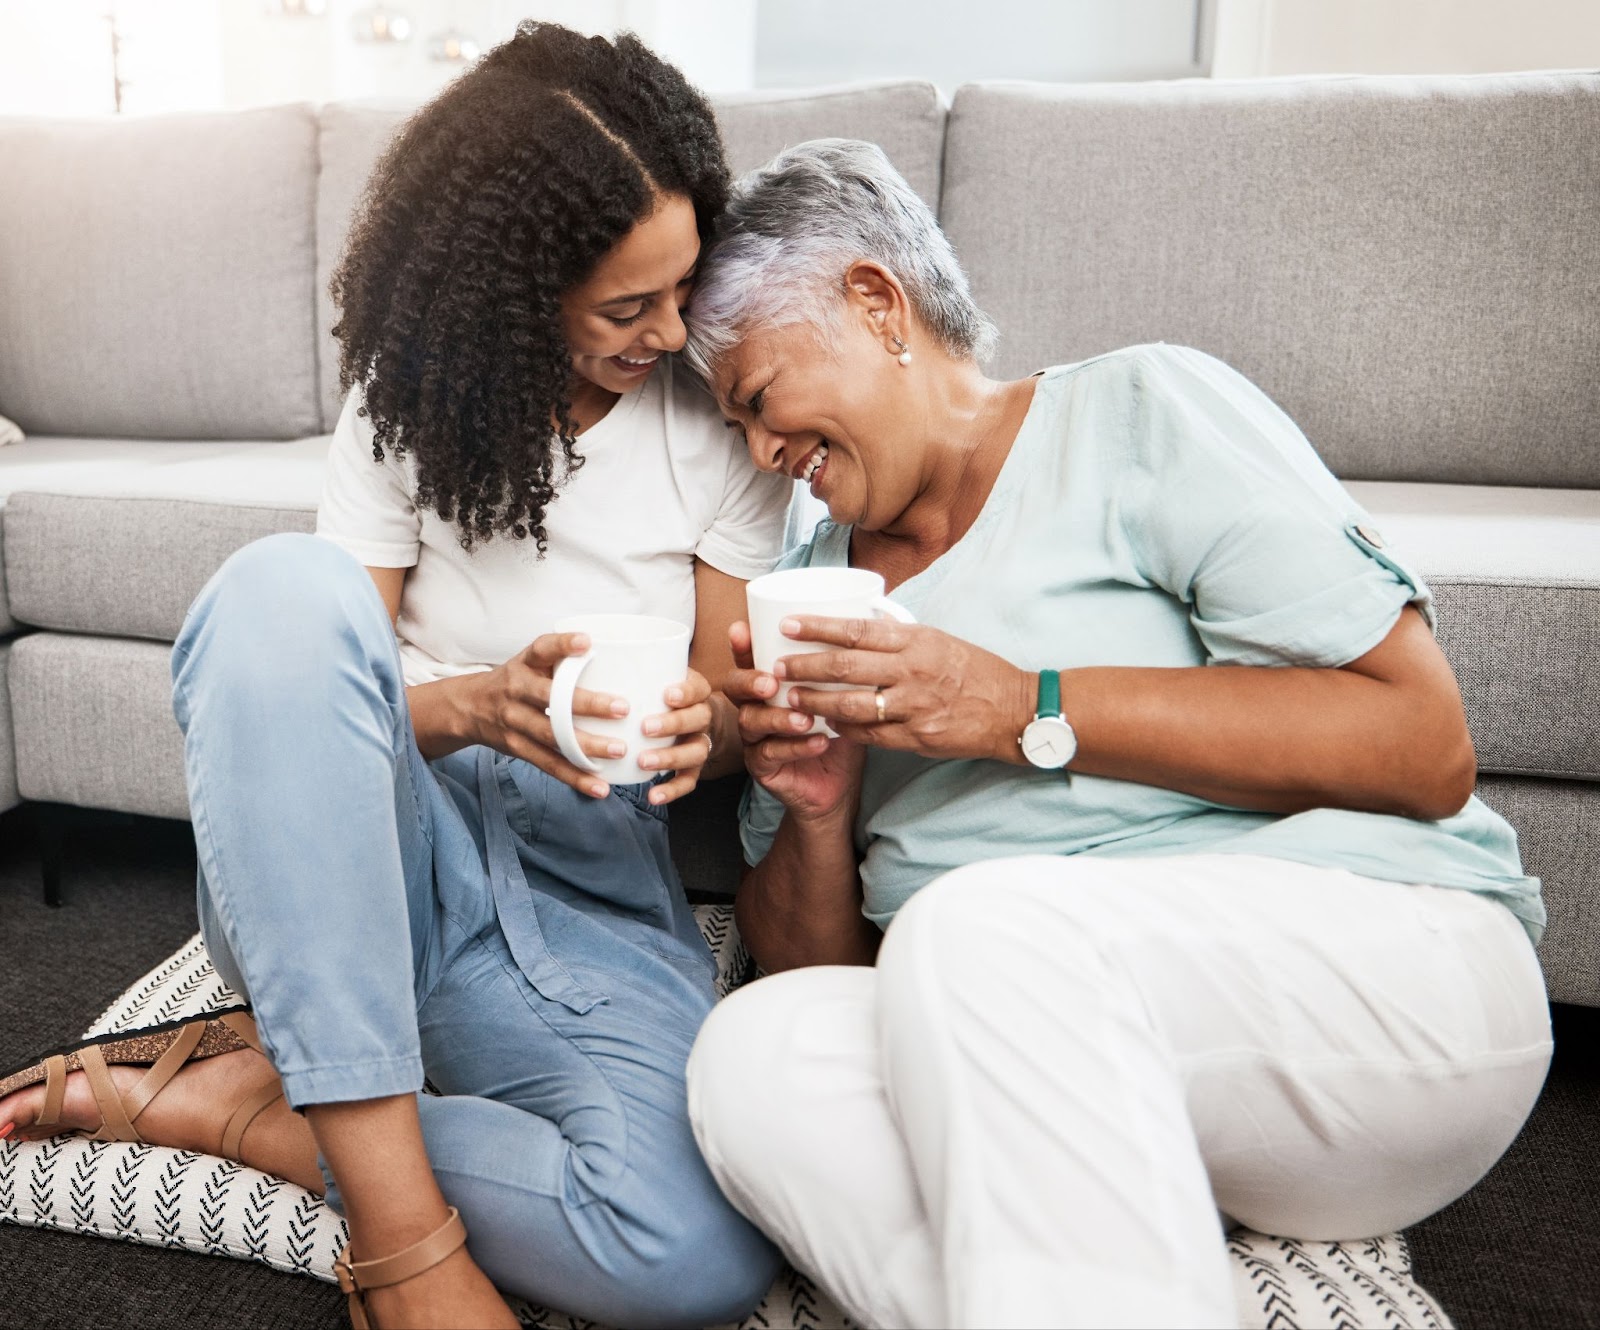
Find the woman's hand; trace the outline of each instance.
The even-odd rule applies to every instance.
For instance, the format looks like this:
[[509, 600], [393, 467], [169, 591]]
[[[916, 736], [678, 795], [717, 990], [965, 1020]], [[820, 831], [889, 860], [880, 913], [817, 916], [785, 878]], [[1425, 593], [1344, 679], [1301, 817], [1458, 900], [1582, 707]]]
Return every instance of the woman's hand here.
[[[790, 705], [802, 712], [823, 716], [841, 736], [861, 744], [908, 751], [938, 759], [992, 759], [1015, 763], [1024, 760], [1017, 741], [1036, 708], [1037, 678], [994, 654], [935, 628], [887, 621], [795, 616], [782, 624], [784, 635], [799, 641], [827, 643], [837, 650], [783, 657], [775, 665]], [[824, 691], [806, 685], [824, 683], [854, 685], [844, 691]]]
[[821, 821], [853, 809], [866, 754], [859, 744], [843, 737], [830, 741], [826, 736], [809, 734], [813, 717], [802, 712], [772, 706], [766, 701], [777, 693], [780, 682], [771, 674], [754, 670], [750, 630], [745, 622], [735, 622], [729, 631], [735, 667], [724, 683], [724, 693], [738, 707], [739, 733], [745, 748], [745, 764], [752, 777], [783, 803], [792, 816], [802, 821]]
[[[581, 770], [561, 754], [547, 712], [555, 669], [566, 657], [584, 654], [591, 644], [587, 634], [554, 632], [541, 636], [521, 652], [493, 670], [422, 686], [417, 691], [447, 687], [460, 690], [459, 704], [464, 708], [463, 737], [467, 743], [479, 743], [528, 762], [575, 789], [597, 798], [609, 794], [609, 783], [594, 773]], [[623, 698], [580, 688], [574, 692], [573, 717], [619, 718], [628, 715], [628, 705]], [[623, 742], [577, 729], [582, 751], [594, 760], [626, 755]]]
[[668, 689], [664, 700], [671, 709], [667, 713], [646, 717], [641, 728], [648, 737], [675, 736], [679, 741], [663, 748], [647, 750], [639, 758], [639, 765], [645, 769], [674, 772], [672, 778], [652, 787], [648, 799], [654, 805], [664, 805], [683, 797], [695, 788], [712, 750], [711, 733], [716, 720], [711, 700], [712, 689], [705, 677], [692, 668], [685, 681]]

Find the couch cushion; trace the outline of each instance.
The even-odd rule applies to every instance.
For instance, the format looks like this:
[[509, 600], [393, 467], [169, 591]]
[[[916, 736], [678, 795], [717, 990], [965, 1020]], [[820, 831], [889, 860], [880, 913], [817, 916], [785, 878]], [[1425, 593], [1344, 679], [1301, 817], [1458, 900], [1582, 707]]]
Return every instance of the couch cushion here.
[[416, 107], [409, 104], [379, 103], [332, 103], [321, 108], [319, 129], [320, 159], [316, 209], [317, 238], [315, 288], [317, 343], [320, 379], [320, 408], [323, 431], [333, 431], [341, 408], [338, 346], [331, 333], [337, 313], [328, 287], [342, 254], [345, 238], [370, 173], [392, 136]]
[[1116, 85], [973, 85], [958, 90], [950, 113], [941, 217], [981, 302], [1003, 331], [999, 368], [1014, 374], [1148, 340], [1187, 343], [1221, 357], [1261, 385], [1296, 419], [1339, 476], [1545, 486], [1600, 486], [1600, 74], [1574, 73], [1430, 78], [1335, 78]]
[[0, 642], [0, 814], [16, 805], [20, 797], [17, 789], [13, 728], [8, 681], [10, 642]]
[[170, 707], [170, 644], [43, 632], [19, 637], [12, 645], [9, 667], [18, 787], [23, 798], [184, 820], [189, 816], [181, 734]]
[[315, 431], [319, 418], [311, 298], [314, 264], [315, 117], [310, 107], [286, 106], [245, 112], [82, 121], [0, 120], [0, 410], [30, 433], [189, 438], [292, 438]]
[[11, 619], [34, 627], [173, 640], [194, 597], [230, 553], [255, 539], [283, 530], [312, 531], [328, 440], [320, 436], [289, 443], [187, 443], [35, 438], [0, 453], [0, 501], [3, 505], [5, 577]]
[[1477, 796], [1507, 819], [1516, 831], [1526, 871], [1541, 879], [1549, 923], [1538, 947], [1550, 1000], [1600, 1007], [1600, 784], [1487, 774], [1479, 778]]
[[724, 138], [730, 167], [737, 177], [765, 163], [785, 148], [820, 137], [853, 137], [878, 144], [917, 193], [932, 207], [938, 207], [947, 110], [934, 84], [912, 81], [789, 92], [758, 92], [725, 96], [716, 100], [717, 115]]
[[1389, 546], [1427, 578], [1437, 596], [1438, 635], [1460, 681], [1482, 771], [1600, 780], [1600, 492], [1353, 481], [1347, 487], [1376, 520]]
[[[763, 163], [784, 147], [816, 137], [841, 136], [864, 138], [880, 144], [907, 179], [932, 206], [938, 206], [945, 109], [933, 84], [914, 82], [893, 82], [813, 91], [749, 94], [717, 99], [717, 111], [733, 172], [742, 173]], [[327, 287], [341, 255], [352, 214], [376, 159], [414, 107], [387, 103], [343, 103], [326, 106], [321, 113], [321, 172], [317, 203], [317, 326], [323, 430], [333, 430], [340, 408], [338, 348], [330, 333], [337, 316]]]
[[19, 626], [9, 608], [9, 595], [4, 564], [4, 510], [9, 496], [19, 490], [34, 488], [76, 487], [92, 493], [100, 486], [118, 484], [118, 478], [130, 470], [173, 463], [196, 457], [193, 444], [136, 440], [33, 438], [0, 451], [0, 634], [13, 631]]

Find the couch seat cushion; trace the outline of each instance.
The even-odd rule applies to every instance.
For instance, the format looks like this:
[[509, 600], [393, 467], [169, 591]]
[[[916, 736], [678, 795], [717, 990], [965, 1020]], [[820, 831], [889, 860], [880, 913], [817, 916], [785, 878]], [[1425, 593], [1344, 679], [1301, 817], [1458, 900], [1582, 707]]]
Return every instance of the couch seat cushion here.
[[1498, 773], [1600, 780], [1600, 491], [1349, 481], [1346, 488], [1371, 512], [1390, 548], [1425, 577], [1436, 592], [1439, 637], [1459, 679], [1482, 771]]
[[36, 437], [0, 451], [0, 496], [6, 597], [0, 604], [0, 631], [13, 624], [172, 641], [193, 598], [229, 554], [250, 541], [281, 530], [311, 531], [329, 439], [318, 435], [290, 443], [203, 443]]

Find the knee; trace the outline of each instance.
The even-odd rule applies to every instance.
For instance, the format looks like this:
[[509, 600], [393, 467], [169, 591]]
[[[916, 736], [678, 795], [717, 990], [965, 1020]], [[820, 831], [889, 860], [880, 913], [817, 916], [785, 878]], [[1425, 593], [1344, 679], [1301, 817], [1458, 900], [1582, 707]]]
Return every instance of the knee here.
[[737, 1212], [713, 1185], [705, 1192], [664, 1198], [672, 1211], [669, 1227], [658, 1234], [662, 1243], [660, 1257], [643, 1270], [634, 1290], [636, 1305], [616, 1323], [624, 1325], [675, 1325], [699, 1327], [739, 1323], [764, 1300], [784, 1263], [781, 1254], [755, 1226]]
[[260, 681], [285, 680], [324, 669], [332, 657], [353, 644], [378, 657], [392, 650], [392, 629], [377, 590], [356, 559], [330, 542], [307, 534], [283, 533], [260, 539], [232, 554], [194, 601], [176, 643], [173, 674], [178, 681], [204, 657], [207, 670], [238, 668]]
[[697, 1036], [687, 1067], [688, 1112], [691, 1126], [704, 1157], [720, 1185], [738, 1202], [748, 1170], [775, 1165], [783, 1151], [781, 1126], [789, 1116], [785, 1086], [795, 1070], [793, 1036], [798, 1015], [829, 999], [808, 982], [820, 972], [803, 970], [766, 978], [733, 994], [714, 1007]]
[[320, 616], [348, 619], [352, 603], [366, 600], [369, 591], [376, 600], [376, 590], [354, 557], [325, 539], [301, 533], [280, 533], [255, 541], [233, 553], [223, 564], [197, 598], [184, 629], [187, 634], [197, 623], [225, 616], [258, 626], [264, 635], [283, 636], [286, 626], [315, 623]]
[[596, 1307], [594, 1313], [609, 1324], [701, 1327], [741, 1321], [766, 1295], [781, 1266], [781, 1257], [762, 1233], [733, 1207], [709, 1172], [687, 1131], [677, 1142], [655, 1141], [649, 1161], [636, 1163], [593, 1218], [603, 1223], [613, 1253], [605, 1305]]

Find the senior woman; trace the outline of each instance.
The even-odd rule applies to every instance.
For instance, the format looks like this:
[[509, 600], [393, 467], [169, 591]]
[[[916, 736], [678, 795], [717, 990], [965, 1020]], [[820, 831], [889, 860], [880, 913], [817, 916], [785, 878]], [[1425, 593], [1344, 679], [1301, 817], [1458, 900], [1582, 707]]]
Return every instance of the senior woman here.
[[[1237, 1325], [1222, 1234], [1230, 1221], [1307, 1240], [1366, 1237], [1415, 1222], [1466, 1191], [1507, 1148], [1537, 1098], [1551, 1050], [1548, 1010], [1533, 946], [1545, 915], [1507, 824], [1471, 796], [1476, 765], [1455, 680], [1430, 631], [1430, 597], [1279, 409], [1240, 375], [1196, 350], [1141, 346], [1001, 383], [979, 369], [994, 337], [930, 212], [873, 146], [829, 139], [797, 147], [743, 182], [700, 271], [689, 346], [760, 467], [806, 479], [829, 513], [788, 565], [874, 569], [921, 626], [795, 618], [788, 635], [833, 648], [753, 671], [747, 630], [736, 624], [734, 694], [756, 787], [743, 821], [749, 870], [736, 909], [748, 946], [773, 975], [715, 1010], [690, 1062], [691, 1118], [714, 1173], [735, 1204], [871, 1326]], [[813, 713], [832, 721], [838, 740], [804, 734]]]

